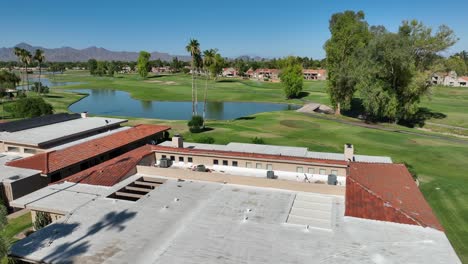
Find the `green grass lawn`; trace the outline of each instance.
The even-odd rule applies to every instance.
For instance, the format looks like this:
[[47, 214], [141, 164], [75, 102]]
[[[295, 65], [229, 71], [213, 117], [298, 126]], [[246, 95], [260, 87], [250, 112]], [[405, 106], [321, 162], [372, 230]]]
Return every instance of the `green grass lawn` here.
[[33, 226], [32, 225], [31, 213], [27, 213], [23, 215], [13, 219], [8, 220], [8, 224], [7, 225], [3, 231], [7, 238], [8, 238], [12, 241], [13, 241], [17, 240], [13, 237], [22, 231]]
[[421, 106], [426, 107], [430, 109], [435, 112], [442, 113], [448, 117], [439, 119], [435, 118], [429, 120], [430, 122], [448, 125], [457, 126], [468, 128], [468, 87], [451, 87], [437, 86], [432, 88], [432, 95], [428, 98], [423, 98]]
[[[117, 75], [114, 77], [97, 77], [91, 76], [85, 72], [74, 71], [74, 72], [54, 76], [54, 80], [58, 81], [81, 82], [86, 82], [82, 84], [66, 86], [62, 88], [83, 88], [106, 89], [116, 89], [129, 92], [135, 99], [169, 101], [191, 101], [191, 76], [183, 74], [160, 76], [151, 76], [144, 80], [135, 74]], [[208, 81], [208, 100], [213, 101], [244, 101], [290, 103], [303, 104], [302, 100], [287, 100], [284, 95], [281, 83], [277, 83], [247, 80], [225, 78], [217, 81]], [[303, 99], [323, 103], [328, 103], [328, 95], [324, 92], [325, 81], [306, 81], [304, 87]], [[199, 78], [197, 82], [199, 102], [203, 100], [203, 91], [205, 87], [205, 79]]]

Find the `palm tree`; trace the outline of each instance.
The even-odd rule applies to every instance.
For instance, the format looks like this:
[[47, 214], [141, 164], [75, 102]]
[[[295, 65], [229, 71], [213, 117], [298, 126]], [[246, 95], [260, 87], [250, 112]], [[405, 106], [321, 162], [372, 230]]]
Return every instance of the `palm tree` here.
[[195, 110], [194, 91], [194, 76], [195, 66], [197, 62], [197, 58], [200, 54], [200, 45], [197, 39], [191, 39], [186, 47], [187, 52], [189, 52], [192, 58], [191, 62], [192, 80], [192, 115], [195, 115]]
[[204, 57], [203, 60], [203, 64], [205, 71], [205, 82], [204, 99], [203, 118], [203, 120], [205, 120], [206, 112], [207, 96], [208, 78], [209, 80], [210, 71], [209, 67], [213, 64], [216, 52], [218, 51], [215, 49], [208, 49], [210, 50], [205, 50], [203, 53]]
[[22, 49], [21, 52], [21, 60], [23, 63], [25, 67], [25, 73], [27, 84], [27, 89], [29, 90], [30, 86], [29, 88], [28, 70], [28, 66], [31, 62], [32, 60], [32, 56], [30, 52], [24, 49]]
[[42, 87], [41, 78], [41, 63], [45, 61], [45, 58], [44, 51], [39, 49], [36, 49], [34, 56], [34, 60], [38, 62], [39, 70], [39, 83], [40, 87]]
[[[17, 56], [19, 62], [21, 63], [22, 59], [21, 59], [23, 51], [24, 50], [18, 47], [16, 47], [15, 46], [14, 51], [15, 56]], [[20, 73], [21, 75], [21, 72]]]

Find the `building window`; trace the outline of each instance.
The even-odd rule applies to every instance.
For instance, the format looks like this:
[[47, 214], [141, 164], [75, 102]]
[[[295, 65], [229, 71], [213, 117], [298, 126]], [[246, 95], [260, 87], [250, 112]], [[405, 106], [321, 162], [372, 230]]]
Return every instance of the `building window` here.
[[326, 170], [321, 168], [319, 171], [319, 174], [322, 175], [326, 175]]
[[175, 161], [175, 156], [170, 156], [170, 160]]
[[232, 161], [232, 166], [237, 167], [238, 165], [238, 161]]
[[331, 170], [331, 174], [338, 175], [338, 171], [336, 170]]
[[20, 149], [17, 147], [8, 147], [7, 150], [9, 152], [20, 152]]
[[310, 174], [314, 174], [315, 172], [314, 173], [314, 168], [308, 168], [308, 173]]
[[36, 154], [36, 150], [34, 149], [24, 148], [24, 153], [32, 154]]
[[251, 162], [246, 162], [246, 168], [251, 168], [252, 166]]
[[223, 160], [223, 166], [228, 166], [228, 161], [227, 160]]
[[274, 169], [273, 168], [272, 164], [267, 164], [266, 166], [268, 171], [269, 169], [270, 171]]
[[193, 162], [193, 158], [192, 157], [188, 157], [188, 162], [191, 163]]
[[214, 165], [218, 165], [219, 163], [217, 159], [214, 159], [213, 162]]
[[260, 163], [256, 163], [256, 168], [258, 169], [262, 169], [262, 164]]
[[164, 159], [168, 156], [165, 155], [160, 156]]
[[297, 173], [303, 173], [303, 167], [297, 167], [296, 170]]
[[184, 162], [184, 157], [179, 156], [179, 162]]

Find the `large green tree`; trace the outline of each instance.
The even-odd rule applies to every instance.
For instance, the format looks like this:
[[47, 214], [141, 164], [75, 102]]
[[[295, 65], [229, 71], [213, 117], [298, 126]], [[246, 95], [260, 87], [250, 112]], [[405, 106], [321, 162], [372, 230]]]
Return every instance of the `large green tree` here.
[[422, 96], [430, 92], [430, 77], [437, 58], [437, 53], [453, 45], [454, 36], [450, 34], [451, 30], [442, 26], [440, 31], [432, 36], [431, 31], [420, 23], [414, 22], [410, 23], [404, 22], [398, 33], [394, 33], [383, 30], [373, 30], [371, 39], [368, 45], [358, 53], [359, 63], [354, 69], [355, 74], [358, 78], [357, 88], [368, 118], [378, 120], [386, 120], [407, 123], [414, 119], [419, 110], [419, 103]]
[[298, 97], [303, 88], [303, 79], [304, 79], [302, 71], [303, 70], [302, 65], [300, 61], [294, 57], [288, 57], [283, 63], [284, 65], [281, 72], [280, 78], [283, 85], [286, 97], [289, 99]]
[[13, 103], [4, 106], [6, 111], [10, 112], [13, 117], [18, 118], [30, 118], [44, 115], [48, 115], [53, 113], [53, 106], [46, 102], [40, 97], [25, 97], [27, 98], [22, 98]]
[[95, 59], [89, 59], [87, 64], [88, 70], [89, 70], [91, 75], [95, 75], [96, 74], [97, 66], [97, 60]]
[[412, 20], [410, 21], [403, 21], [403, 22], [399, 29], [399, 34], [410, 42], [411, 48], [417, 69], [420, 71], [424, 71], [429, 70], [434, 63], [439, 58], [438, 53], [439, 53], [454, 45], [458, 40], [453, 31], [445, 25], [441, 25], [435, 33], [433, 29], [416, 20]]
[[195, 69], [199, 63], [201, 56], [200, 44], [199, 44], [198, 40], [194, 39], [190, 39], [190, 40], [186, 47], [187, 52], [189, 52], [192, 58], [191, 61], [192, 84], [192, 115], [196, 115], [196, 111], [195, 102], [196, 98], [195, 97]]
[[358, 51], [366, 46], [370, 38], [367, 22], [364, 20], [365, 16], [363, 12], [346, 11], [332, 15], [329, 24], [329, 29], [331, 33], [331, 38], [326, 42], [324, 47], [326, 52], [326, 61], [328, 72], [328, 83], [327, 90], [330, 96], [331, 102], [334, 107], [337, 114], [340, 114], [341, 109], [349, 109], [352, 98], [355, 91], [356, 80], [353, 71], [355, 65], [359, 59], [356, 55]]
[[149, 60], [151, 56], [151, 54], [145, 51], [140, 51], [137, 63], [137, 66], [138, 72], [141, 77], [146, 78], [148, 74], [149, 70], [148, 71]]

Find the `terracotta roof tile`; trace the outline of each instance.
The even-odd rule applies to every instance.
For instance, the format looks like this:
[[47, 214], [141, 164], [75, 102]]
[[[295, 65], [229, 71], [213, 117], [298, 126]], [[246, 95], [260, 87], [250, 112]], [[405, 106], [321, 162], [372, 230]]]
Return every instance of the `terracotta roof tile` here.
[[95, 185], [108, 186], [112, 186], [125, 179], [125, 176], [134, 169], [143, 158], [153, 153], [150, 145], [146, 145], [139, 148], [135, 149], [117, 157], [80, 172], [53, 183], [54, 184], [64, 182], [71, 182]]
[[189, 153], [207, 155], [216, 155], [229, 156], [243, 158], [273, 159], [278, 160], [293, 161], [306, 162], [310, 162], [339, 165], [347, 165], [347, 161], [331, 160], [320, 159], [300, 157], [277, 155], [263, 154], [243, 152], [228, 151], [214, 150], [196, 149], [186, 148], [178, 148], [163, 146], [152, 146], [152, 149], [156, 151], [161, 151], [177, 153]]
[[37, 154], [33, 156], [9, 162], [7, 165], [16, 167], [41, 170], [43, 174], [48, 174], [97, 156], [111, 151], [145, 138], [170, 129], [171, 128], [166, 126], [146, 125], [139, 125], [130, 129], [115, 133], [108, 136], [92, 140], [63, 149], [44, 153]]
[[406, 224], [419, 225], [425, 227], [431, 227], [443, 231], [443, 228], [434, 214], [431, 208], [426, 201], [405, 165], [401, 164], [358, 163], [357, 163], [350, 163], [349, 174], [346, 181], [346, 204], [345, 215], [361, 218], [393, 222]]

